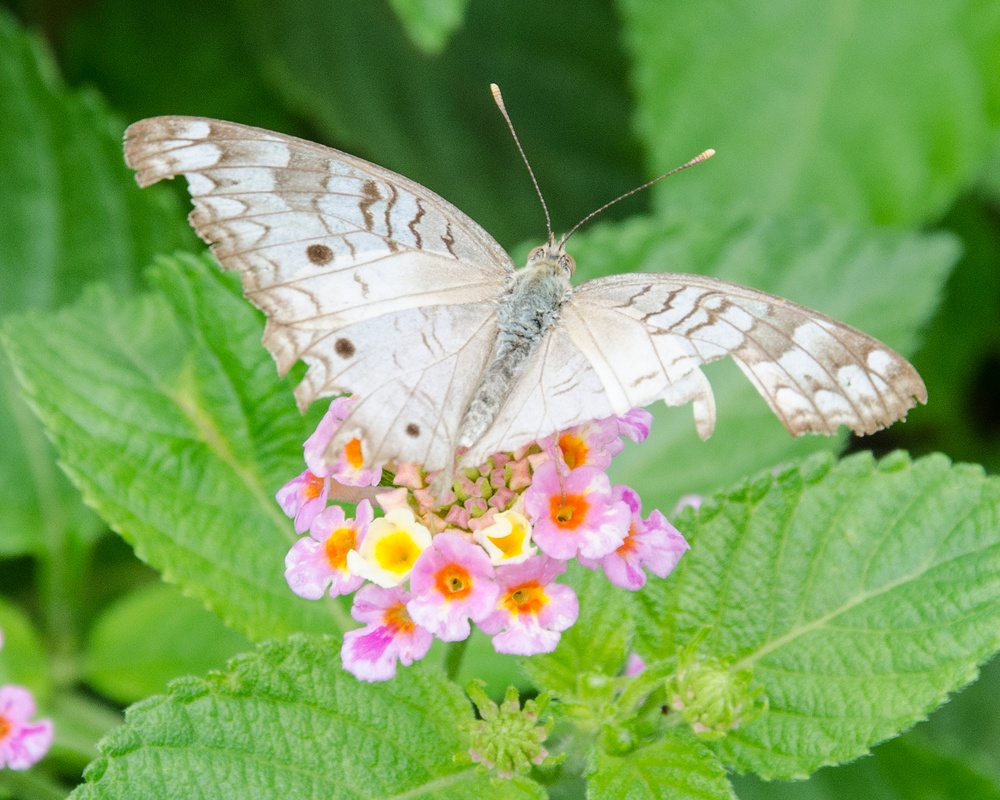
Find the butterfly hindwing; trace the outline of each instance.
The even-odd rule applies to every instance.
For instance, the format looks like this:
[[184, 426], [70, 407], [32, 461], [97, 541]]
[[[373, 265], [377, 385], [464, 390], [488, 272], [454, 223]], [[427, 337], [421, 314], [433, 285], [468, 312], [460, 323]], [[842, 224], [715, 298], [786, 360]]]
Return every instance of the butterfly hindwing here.
[[[483, 365], [488, 359], [498, 331], [495, 312], [483, 304], [460, 305], [436, 305], [402, 310], [350, 325], [336, 334], [358, 344], [348, 355], [335, 355], [322, 370], [314, 366], [297, 389], [297, 395], [323, 396], [349, 390], [358, 396], [351, 413], [331, 443], [330, 451], [337, 454], [352, 438], [360, 439], [367, 464], [382, 464], [391, 460], [425, 465], [429, 470], [452, 466], [459, 425], [472, 393], [478, 385]], [[325, 386], [312, 383], [322, 377], [329, 382]]]
[[556, 432], [587, 421], [606, 418], [616, 413], [625, 413], [626, 409], [619, 411], [613, 407], [604, 385], [586, 355], [571, 337], [565, 325], [560, 321], [548, 331], [540, 343], [524, 374], [518, 380], [496, 418], [477, 443], [463, 456], [462, 464], [476, 465], [495, 452], [511, 450]]
[[730, 355], [790, 432], [796, 436], [808, 432], [833, 434], [842, 423], [861, 435], [871, 433], [903, 417], [916, 401], [926, 402], [925, 385], [911, 365], [884, 344], [851, 327], [776, 296], [705, 276], [649, 273], [617, 275], [590, 281], [576, 288], [562, 316], [573, 339], [601, 377], [616, 409], [646, 405], [661, 397], [669, 406], [694, 401], [698, 432], [706, 439], [714, 424], [714, 401], [698, 366]]

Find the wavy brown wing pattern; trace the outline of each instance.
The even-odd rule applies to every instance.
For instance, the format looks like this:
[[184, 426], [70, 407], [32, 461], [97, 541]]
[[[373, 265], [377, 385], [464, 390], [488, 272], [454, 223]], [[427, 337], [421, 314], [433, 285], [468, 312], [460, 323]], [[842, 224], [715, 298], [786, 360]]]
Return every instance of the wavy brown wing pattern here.
[[239, 270], [246, 296], [268, 316], [264, 340], [283, 374], [300, 358], [310, 366], [295, 395], [303, 408], [319, 397], [352, 392], [362, 397], [343, 433], [361, 437], [366, 458], [377, 464], [393, 459], [443, 466], [452, 460], [458, 426], [497, 333], [495, 299], [505, 292], [514, 267], [508, 255], [480, 226], [442, 198], [402, 176], [339, 151], [285, 135], [227, 122], [190, 117], [157, 117], [134, 123], [125, 134], [126, 160], [142, 186], [179, 175], [186, 176], [195, 207], [189, 219], [225, 269]]
[[[454, 206], [409, 179], [339, 151], [269, 131], [203, 118], [161, 117], [139, 121], [126, 131], [126, 158], [142, 186], [183, 174], [196, 206], [189, 219], [225, 269], [239, 270], [246, 294], [268, 317], [264, 340], [283, 374], [300, 358], [310, 366], [295, 394], [303, 408], [319, 397], [351, 392], [360, 398], [331, 445], [332, 454], [353, 438], [361, 439], [366, 461], [375, 466], [390, 461], [421, 463], [429, 470], [452, 467], [462, 421], [500, 337], [515, 335], [501, 329], [496, 310], [515, 280], [514, 264], [492, 237]], [[700, 365], [730, 355], [791, 433], [834, 433], [841, 424], [863, 435], [892, 424], [927, 393], [914, 367], [882, 343], [828, 317], [772, 295], [706, 277], [675, 274], [628, 274], [593, 280], [566, 292], [552, 326], [537, 335], [532, 355], [504, 392], [498, 415], [464, 459], [471, 463], [577, 424], [662, 400], [670, 406], [692, 403], [698, 434], [707, 439], [715, 424], [715, 400]]]

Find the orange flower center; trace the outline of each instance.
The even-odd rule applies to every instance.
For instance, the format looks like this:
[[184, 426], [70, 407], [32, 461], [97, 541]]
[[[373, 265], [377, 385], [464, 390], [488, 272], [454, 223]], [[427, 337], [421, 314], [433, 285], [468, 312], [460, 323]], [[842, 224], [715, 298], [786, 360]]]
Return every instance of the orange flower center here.
[[408, 613], [403, 603], [399, 603], [387, 609], [383, 618], [384, 624], [389, 627], [398, 632], [409, 633], [414, 629], [415, 625]]
[[454, 563], [448, 565], [435, 574], [435, 584], [438, 592], [447, 599], [460, 599], [468, 595], [471, 591], [473, 582], [469, 573], [464, 567]]
[[314, 499], [320, 496], [323, 488], [324, 479], [310, 472], [308, 472], [302, 492], [307, 499]]
[[13, 726], [6, 717], [0, 715], [0, 741], [2, 741], [8, 734], [11, 730]]
[[342, 527], [333, 531], [324, 544], [325, 554], [330, 566], [336, 569], [345, 570], [346, 566], [347, 553], [355, 547], [355, 531], [349, 527]]
[[584, 439], [578, 436], [570, 434], [563, 434], [559, 439], [558, 444], [562, 452], [565, 463], [571, 470], [586, 463], [586, 460], [589, 453], [589, 448]]
[[378, 563], [383, 569], [400, 574], [410, 571], [419, 554], [420, 550], [408, 532], [402, 531], [383, 537], [375, 546], [375, 556]]
[[538, 614], [549, 601], [543, 587], [539, 585], [537, 581], [530, 581], [510, 589], [500, 601], [511, 614]]
[[585, 495], [564, 495], [550, 497], [550, 515], [554, 522], [561, 528], [565, 530], [574, 530], [583, 524], [590, 506]]
[[361, 449], [361, 443], [359, 439], [355, 438], [348, 442], [344, 449], [344, 456], [350, 466], [354, 469], [359, 469], [363, 466], [363, 461]]

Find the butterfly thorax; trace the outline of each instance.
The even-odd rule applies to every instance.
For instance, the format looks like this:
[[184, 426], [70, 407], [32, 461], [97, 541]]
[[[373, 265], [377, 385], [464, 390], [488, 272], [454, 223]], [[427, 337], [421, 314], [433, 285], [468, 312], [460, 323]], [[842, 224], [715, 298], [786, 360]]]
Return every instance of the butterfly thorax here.
[[496, 417], [519, 377], [524, 373], [545, 334], [558, 319], [560, 307], [571, 292], [570, 276], [574, 265], [572, 259], [559, 248], [551, 243], [533, 251], [525, 267], [514, 274], [509, 291], [499, 300], [497, 339], [477, 390], [463, 419], [459, 434], [459, 446], [470, 447], [482, 436]]

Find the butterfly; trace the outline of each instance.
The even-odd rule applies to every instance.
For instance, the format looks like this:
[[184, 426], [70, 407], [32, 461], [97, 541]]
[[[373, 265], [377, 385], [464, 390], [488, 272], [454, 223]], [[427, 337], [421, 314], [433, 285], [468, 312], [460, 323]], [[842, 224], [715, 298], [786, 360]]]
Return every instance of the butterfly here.
[[331, 148], [262, 129], [206, 118], [166, 116], [137, 121], [125, 133], [125, 156], [141, 187], [184, 174], [194, 203], [190, 221], [224, 269], [239, 271], [246, 296], [268, 316], [263, 339], [283, 375], [301, 358], [309, 368], [294, 392], [301, 409], [321, 397], [353, 393], [358, 399], [327, 450], [331, 463], [351, 440], [359, 439], [366, 466], [416, 462], [429, 471], [453, 468], [457, 448], [467, 448], [459, 463], [472, 465], [586, 421], [605, 418], [661, 400], [671, 407], [691, 403], [698, 435], [707, 439], [715, 424], [714, 396], [700, 365], [731, 356], [790, 433], [834, 433], [841, 424], [860, 434], [872, 433], [904, 417], [915, 401], [926, 402], [926, 388], [914, 368], [897, 353], [860, 331], [777, 296], [709, 277], [664, 273], [620, 274], [571, 285], [574, 260], [553, 237], [532, 252], [522, 270], [482, 227], [432, 191], [392, 171]]

